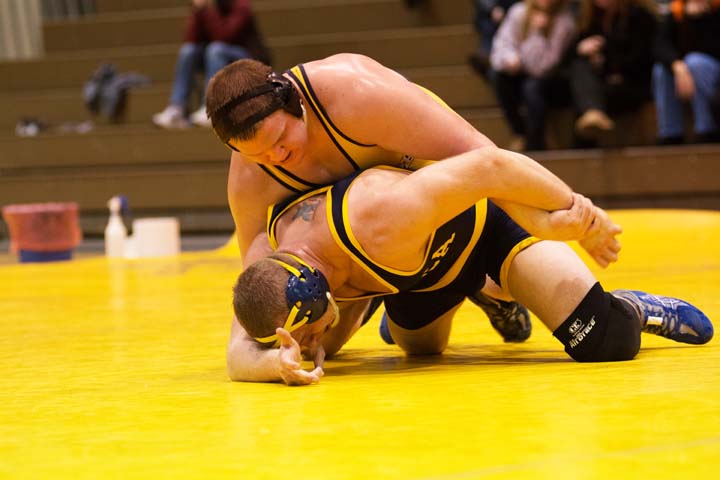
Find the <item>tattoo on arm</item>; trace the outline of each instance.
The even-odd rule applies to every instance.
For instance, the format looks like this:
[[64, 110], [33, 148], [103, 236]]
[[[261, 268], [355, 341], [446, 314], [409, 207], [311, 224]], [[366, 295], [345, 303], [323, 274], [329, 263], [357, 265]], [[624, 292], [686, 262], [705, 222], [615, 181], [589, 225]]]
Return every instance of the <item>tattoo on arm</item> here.
[[292, 218], [295, 219], [302, 217], [303, 220], [309, 222], [314, 218], [315, 212], [320, 204], [320, 199], [316, 198], [310, 198], [305, 200], [300, 203], [296, 212]]

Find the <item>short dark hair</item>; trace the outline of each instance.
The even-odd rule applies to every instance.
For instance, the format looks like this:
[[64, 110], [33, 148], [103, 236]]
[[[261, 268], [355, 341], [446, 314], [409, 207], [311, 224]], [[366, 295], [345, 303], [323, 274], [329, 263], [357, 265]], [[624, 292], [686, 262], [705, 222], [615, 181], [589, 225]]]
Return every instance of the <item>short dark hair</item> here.
[[253, 59], [241, 59], [228, 65], [216, 73], [211, 79], [208, 85], [206, 95], [206, 109], [216, 134], [224, 144], [231, 139], [246, 140], [252, 139], [256, 133], [260, 122], [246, 126], [246, 119], [267, 108], [273, 100], [270, 95], [261, 95], [228, 109], [221, 108], [232, 100], [267, 83], [268, 77], [273, 71], [271, 67]]
[[[284, 267], [269, 257], [258, 261], [249, 266], [239, 277], [233, 289], [233, 305], [236, 318], [248, 334], [254, 338], [261, 338], [273, 335], [278, 327], [282, 327], [290, 311], [287, 305], [286, 295], [289, 273]], [[297, 264], [283, 255], [282, 260], [288, 263]]]

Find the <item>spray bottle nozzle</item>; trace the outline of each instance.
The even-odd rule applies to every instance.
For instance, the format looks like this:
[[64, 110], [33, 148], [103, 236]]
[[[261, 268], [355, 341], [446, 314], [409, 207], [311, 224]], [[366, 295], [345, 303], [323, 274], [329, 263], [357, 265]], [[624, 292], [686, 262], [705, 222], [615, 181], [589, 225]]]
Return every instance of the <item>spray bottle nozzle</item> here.
[[125, 215], [129, 213], [129, 205], [128, 200], [126, 195], [116, 195], [109, 199], [107, 206], [112, 213], [117, 213]]

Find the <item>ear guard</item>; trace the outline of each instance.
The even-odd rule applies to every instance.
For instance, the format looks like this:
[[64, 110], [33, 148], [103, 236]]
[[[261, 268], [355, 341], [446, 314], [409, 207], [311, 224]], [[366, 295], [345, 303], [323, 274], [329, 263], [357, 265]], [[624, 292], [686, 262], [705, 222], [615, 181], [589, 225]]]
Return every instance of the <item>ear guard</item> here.
[[[267, 107], [246, 118], [238, 127], [242, 130], [247, 129], [281, 108], [290, 114], [299, 118], [303, 118], [303, 110], [299, 93], [288, 79], [272, 71], [267, 78], [267, 83], [261, 85], [237, 97], [231, 99], [226, 103], [210, 114], [212, 115], [221, 114], [225, 114], [237, 106], [247, 101], [262, 95], [271, 94], [271, 100]], [[236, 150], [227, 143], [227, 139], [223, 140], [229, 148]]]
[[[318, 270], [310, 266], [297, 257], [289, 255], [301, 265], [297, 268], [292, 266], [278, 259], [270, 258], [291, 273], [286, 288], [286, 300], [290, 311], [283, 327], [289, 333], [307, 324], [315, 322], [325, 314], [329, 303], [331, 302], [336, 314], [332, 326], [334, 327], [339, 320], [338, 310], [329, 291], [329, 286], [323, 274]], [[279, 346], [280, 342], [277, 333], [266, 337], [255, 337], [256, 341], [266, 344], [271, 343], [273, 348]]]

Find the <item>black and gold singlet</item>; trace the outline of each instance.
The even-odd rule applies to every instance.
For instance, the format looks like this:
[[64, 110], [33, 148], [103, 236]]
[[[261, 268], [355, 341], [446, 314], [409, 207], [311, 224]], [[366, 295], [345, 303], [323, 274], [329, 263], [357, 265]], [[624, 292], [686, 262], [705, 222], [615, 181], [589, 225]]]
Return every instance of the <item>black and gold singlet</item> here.
[[[371, 167], [380, 165], [379, 159], [384, 159], [384, 163], [388, 163], [389, 153], [380, 146], [360, 143], [345, 134], [336, 126], [319, 100], [314, 90], [303, 65], [299, 64], [286, 72], [296, 83], [306, 100], [306, 104], [315, 114], [330, 139], [354, 171], [364, 170]], [[282, 167], [265, 165], [258, 165], [271, 177], [286, 188], [296, 193], [301, 193], [318, 188], [322, 186], [308, 181], [297, 176]], [[416, 169], [433, 161], [419, 160], [397, 152], [393, 164], [411, 169]], [[440, 104], [450, 109], [442, 100], [433, 93], [422, 87], [418, 86]]]
[[[379, 264], [366, 253], [355, 236], [349, 222], [347, 200], [347, 194], [350, 186], [361, 172], [357, 172], [331, 186], [322, 188], [271, 207], [269, 211], [268, 224], [268, 235], [273, 249], [277, 249], [276, 227], [278, 218], [286, 211], [306, 198], [322, 193], [326, 195], [329, 228], [336, 243], [357, 264], [392, 293], [412, 291], [416, 292], [436, 290], [449, 284], [457, 277], [471, 254], [482, 233], [487, 209], [487, 200], [484, 199], [438, 228], [430, 237], [423, 260], [419, 267], [412, 271], [403, 271]], [[388, 293], [386, 292], [375, 292], [355, 298], [364, 298]], [[391, 167], [375, 167], [384, 169], [401, 170]], [[339, 296], [337, 300], [351, 300]]]

